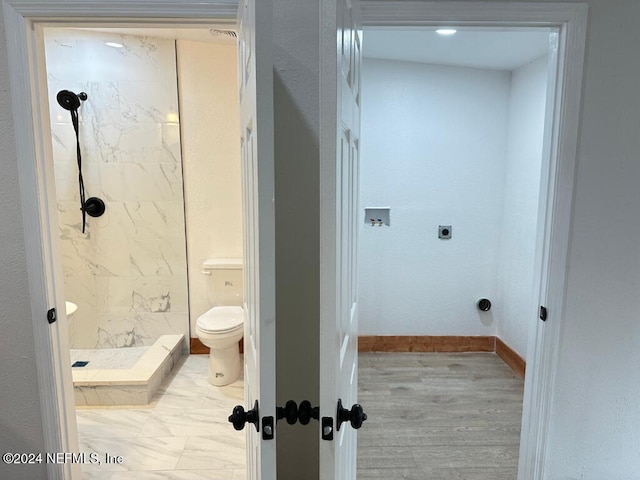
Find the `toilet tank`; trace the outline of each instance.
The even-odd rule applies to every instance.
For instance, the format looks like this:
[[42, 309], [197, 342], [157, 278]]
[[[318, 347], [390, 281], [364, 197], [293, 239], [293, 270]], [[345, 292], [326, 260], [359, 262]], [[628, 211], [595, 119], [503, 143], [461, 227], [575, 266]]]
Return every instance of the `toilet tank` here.
[[243, 260], [240, 258], [216, 258], [214, 259], [206, 259], [203, 263], [202, 268], [205, 275], [209, 276], [208, 282], [209, 292], [211, 296], [212, 306], [243, 306]]

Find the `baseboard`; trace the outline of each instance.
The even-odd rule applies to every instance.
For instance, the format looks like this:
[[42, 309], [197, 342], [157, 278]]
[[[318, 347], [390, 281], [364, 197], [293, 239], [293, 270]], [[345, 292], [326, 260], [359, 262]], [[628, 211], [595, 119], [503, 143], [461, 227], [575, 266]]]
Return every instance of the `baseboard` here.
[[496, 348], [495, 352], [520, 378], [524, 379], [526, 368], [526, 361], [521, 357], [512, 349], [496, 336]]
[[[210, 349], [202, 343], [198, 337], [192, 337], [190, 340], [190, 354], [210, 354]], [[239, 342], [239, 349], [240, 353], [243, 353], [243, 338]]]
[[513, 371], [519, 378], [524, 378], [527, 363], [512, 349], [501, 340], [494, 336], [404, 336], [358, 336], [358, 352], [489, 352], [496, 353]]
[[[404, 336], [358, 336], [358, 352], [495, 352], [520, 378], [524, 378], [527, 363], [512, 349], [501, 340], [494, 336]], [[209, 354], [209, 349], [197, 338], [190, 338], [190, 354]], [[243, 340], [239, 340], [239, 352], [243, 354]]]
[[359, 352], [495, 352], [495, 337], [491, 336], [359, 336]]

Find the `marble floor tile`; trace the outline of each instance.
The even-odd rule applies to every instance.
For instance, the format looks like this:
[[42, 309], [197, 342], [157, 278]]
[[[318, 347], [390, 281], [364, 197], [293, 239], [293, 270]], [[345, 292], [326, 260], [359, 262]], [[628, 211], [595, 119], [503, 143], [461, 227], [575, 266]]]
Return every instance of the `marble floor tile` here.
[[237, 436], [221, 435], [216, 436], [200, 437], [190, 437], [187, 443], [176, 467], [178, 469], [222, 469], [231, 470], [244, 468], [246, 463], [246, 452], [244, 435]]
[[[113, 473], [109, 480], [235, 480], [236, 471], [232, 470], [168, 470], [164, 471], [132, 472], [117, 472]], [[244, 478], [239, 476], [238, 479]]]
[[[83, 464], [83, 470], [90, 471], [111, 471], [168, 470], [175, 469], [189, 437], [157, 437], [151, 438], [141, 437], [133, 438], [80, 438], [80, 452], [95, 452], [101, 460], [101, 464]], [[112, 457], [120, 455], [123, 459], [122, 463], [108, 463], [103, 459], [107, 454]]]
[[124, 464], [83, 465], [83, 479], [94, 480], [162, 479], [177, 480], [198, 480], [203, 479], [246, 480], [246, 461], [244, 432], [236, 432], [227, 420], [233, 406], [243, 403], [243, 384], [241, 380], [228, 387], [214, 387], [207, 382], [208, 355], [193, 355], [180, 359], [172, 373], [166, 378], [150, 404], [137, 407], [81, 407], [76, 410], [81, 451], [98, 453], [101, 459], [107, 454], [123, 456]]
[[237, 432], [227, 420], [232, 408], [209, 408], [188, 410], [172, 409], [165, 411], [154, 411], [146, 420], [139, 431], [138, 436], [146, 437], [163, 436], [169, 435], [174, 436], [208, 436], [213, 434], [218, 435], [234, 435], [244, 437], [244, 432]]
[[113, 438], [134, 437], [138, 435], [141, 429], [152, 413], [151, 411], [146, 409], [136, 410], [128, 408], [104, 409], [92, 408], [94, 409], [77, 409], [76, 414], [78, 433], [81, 438], [90, 438], [94, 437], [103, 438]]
[[114, 473], [110, 471], [104, 472], [94, 472], [82, 471], [82, 480], [111, 480], [113, 474]]

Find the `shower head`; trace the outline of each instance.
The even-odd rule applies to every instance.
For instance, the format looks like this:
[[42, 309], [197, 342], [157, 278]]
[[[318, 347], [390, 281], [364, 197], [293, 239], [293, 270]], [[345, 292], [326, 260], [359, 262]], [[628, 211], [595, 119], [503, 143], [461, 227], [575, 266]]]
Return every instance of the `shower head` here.
[[80, 106], [80, 100], [84, 101], [88, 98], [87, 94], [83, 92], [76, 94], [70, 91], [66, 90], [61, 90], [57, 95], [57, 100], [60, 106], [65, 109], [70, 111], [77, 110]]

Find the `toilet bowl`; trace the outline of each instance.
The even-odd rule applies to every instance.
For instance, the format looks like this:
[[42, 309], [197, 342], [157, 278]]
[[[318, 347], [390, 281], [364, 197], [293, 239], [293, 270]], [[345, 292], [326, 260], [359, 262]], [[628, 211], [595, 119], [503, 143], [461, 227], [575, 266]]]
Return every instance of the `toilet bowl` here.
[[238, 306], [215, 306], [196, 319], [196, 333], [203, 344], [210, 348], [208, 380], [212, 385], [221, 386], [231, 384], [239, 378], [242, 371], [242, 364], [238, 344], [244, 333], [244, 315], [243, 308]]

